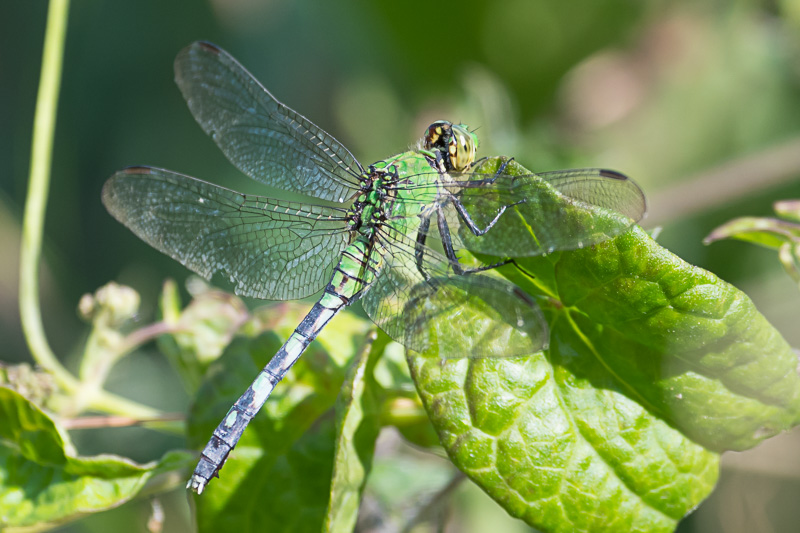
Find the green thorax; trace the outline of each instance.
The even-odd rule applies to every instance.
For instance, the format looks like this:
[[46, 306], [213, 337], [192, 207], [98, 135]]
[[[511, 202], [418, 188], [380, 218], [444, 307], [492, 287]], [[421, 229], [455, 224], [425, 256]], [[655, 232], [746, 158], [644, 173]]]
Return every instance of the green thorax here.
[[418, 187], [422, 185], [434, 185], [439, 176], [435, 169], [431, 158], [421, 151], [409, 151], [397, 155], [389, 159], [377, 162], [369, 167], [369, 173], [364, 176], [363, 191], [359, 194], [350, 210], [354, 230], [361, 236], [370, 241], [382, 225], [389, 221], [394, 228], [402, 230], [407, 235], [418, 227], [421, 209], [436, 200], [436, 187]]
[[423, 218], [429, 219], [440, 191], [438, 185], [442, 181], [447, 182], [449, 171], [464, 172], [474, 161], [477, 145], [477, 137], [463, 125], [458, 125], [445, 121], [437, 121], [428, 128], [419, 149], [402, 153], [386, 160], [374, 163], [362, 178], [361, 189], [348, 213], [353, 241], [344, 252], [331, 282], [331, 287], [336, 293], [349, 298], [358, 297], [363, 289], [373, 281], [383, 266], [384, 242], [402, 239], [416, 241], [416, 233]]
[[337, 293], [348, 298], [354, 297], [373, 280], [383, 265], [383, 244], [389, 230], [394, 235], [399, 232], [413, 239], [420, 222], [419, 214], [436, 199], [436, 186], [419, 189], [418, 185], [435, 184], [439, 175], [432, 165], [432, 159], [417, 151], [409, 151], [371, 165], [363, 180], [362, 192], [358, 195], [349, 211], [354, 239], [344, 252], [331, 284]]

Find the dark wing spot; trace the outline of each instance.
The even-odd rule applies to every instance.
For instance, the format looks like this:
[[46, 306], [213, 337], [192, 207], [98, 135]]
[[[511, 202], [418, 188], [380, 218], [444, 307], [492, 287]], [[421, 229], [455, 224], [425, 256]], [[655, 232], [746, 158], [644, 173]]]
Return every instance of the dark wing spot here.
[[221, 51], [217, 46], [209, 42], [205, 41], [197, 41], [196, 44], [200, 47], [211, 53], [215, 54], [219, 54]]
[[131, 166], [122, 170], [127, 174], [150, 174], [152, 171], [151, 167], [143, 166]]
[[526, 304], [530, 307], [534, 307], [536, 304], [532, 297], [521, 289], [515, 286], [512, 290], [513, 290], [514, 295], [520, 299]]
[[612, 170], [604, 169], [600, 169], [598, 173], [602, 176], [623, 181], [627, 181], [629, 178], [623, 174]]

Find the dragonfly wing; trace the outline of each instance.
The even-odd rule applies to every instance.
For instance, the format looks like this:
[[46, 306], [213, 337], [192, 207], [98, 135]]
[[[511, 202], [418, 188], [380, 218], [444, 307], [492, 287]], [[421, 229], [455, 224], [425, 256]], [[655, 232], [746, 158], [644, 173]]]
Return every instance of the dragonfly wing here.
[[342, 144], [310, 121], [278, 101], [240, 64], [226, 52], [209, 43], [195, 42], [180, 52], [175, 61], [175, 79], [192, 113], [205, 132], [210, 135], [232, 163], [251, 178], [274, 187], [330, 201], [343, 202], [359, 188], [359, 178], [364, 172], [360, 164]]
[[[644, 216], [646, 212], [646, 201], [643, 191], [635, 182], [622, 173], [606, 169], [592, 168], [553, 171], [540, 173], [533, 175], [547, 183], [562, 194], [585, 204], [611, 210], [628, 218], [632, 224], [639, 222]], [[533, 181], [529, 176], [527, 181]], [[524, 184], [519, 186], [524, 188]]]
[[426, 249], [422, 263], [423, 274], [417, 266], [414, 254], [415, 243], [406, 237], [390, 231], [381, 234], [380, 252], [385, 264], [361, 301], [368, 316], [391, 337], [411, 350], [435, 354], [443, 358], [484, 357], [504, 357], [530, 354], [547, 347], [548, 339], [547, 325], [538, 306], [531, 297], [509, 282], [480, 274], [460, 275], [453, 274], [447, 259], [431, 249]]
[[323, 287], [334, 263], [349, 241], [344, 209], [287, 202], [264, 197], [244, 195], [200, 180], [166, 170], [147, 167], [133, 167], [115, 173], [103, 187], [102, 200], [109, 212], [144, 241], [207, 279], [218, 271], [234, 282], [236, 294], [265, 299], [296, 299], [310, 295]]
[[[646, 205], [644, 194], [635, 182], [616, 172], [600, 169], [578, 169], [515, 176], [501, 175], [489, 183], [496, 174], [476, 173], [451, 173], [438, 181], [430, 178], [417, 180], [425, 185], [407, 187], [421, 193], [420, 189], [436, 187], [442, 194], [439, 199], [454, 247], [504, 257], [523, 257], [540, 255], [555, 251], [576, 249], [599, 243], [625, 232], [645, 215]], [[470, 227], [467, 216], [477, 230], [485, 230], [497, 216], [497, 222], [483, 235], [476, 235]], [[437, 226], [434, 222], [431, 226], [431, 238], [439, 238]], [[417, 212], [430, 209], [422, 206], [408, 211]], [[456, 201], [464, 208], [457, 209]]]
[[[493, 183], [476, 187], [466, 185], [493, 177], [485, 175], [457, 176], [454, 180], [464, 186], [448, 187], [464, 209], [460, 213], [453, 201], [443, 208], [451, 234], [458, 245], [472, 251], [506, 257], [520, 257], [540, 255], [555, 251], [577, 249], [600, 243], [625, 232], [645, 215], [646, 205], [644, 194], [635, 182], [618, 173], [601, 169], [578, 169], [517, 176], [501, 176]], [[505, 207], [493, 227], [483, 235], [475, 235], [463, 214], [465, 211], [479, 230], [487, 227]]]

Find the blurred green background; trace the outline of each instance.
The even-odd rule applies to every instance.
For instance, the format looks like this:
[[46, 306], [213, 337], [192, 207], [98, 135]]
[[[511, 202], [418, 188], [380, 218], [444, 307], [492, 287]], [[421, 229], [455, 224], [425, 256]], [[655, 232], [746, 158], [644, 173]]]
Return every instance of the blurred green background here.
[[[800, 197], [800, 3], [796, 0], [670, 2], [626, 0], [413, 2], [241, 0], [73, 1], [69, 23], [46, 228], [42, 292], [45, 326], [55, 352], [74, 362], [86, 331], [74, 310], [81, 295], [113, 279], [132, 286], [143, 294], [142, 320], [151, 320], [163, 278], [185, 279], [188, 271], [138, 240], [104, 211], [99, 199], [103, 181], [116, 170], [135, 163], [161, 166], [247, 192], [266, 192], [237, 173], [195, 123], [172, 80], [172, 61], [179, 50], [196, 39], [210, 40], [230, 52], [278, 98], [336, 136], [365, 164], [406, 149], [432, 120], [443, 118], [479, 127], [480, 155], [510, 155], [533, 171], [593, 165], [613, 168], [632, 176], [647, 193], [651, 210], [644, 227], [664, 226], [658, 242], [693, 264], [705, 267], [745, 291], [794, 346], [800, 346], [800, 291], [783, 271], [774, 253], [742, 243], [724, 241], [705, 248], [700, 241], [716, 226], [738, 215], [770, 215], [773, 200]], [[0, 290], [0, 335], [3, 361], [29, 361], [16, 310], [19, 227], [25, 197], [32, 124], [47, 6], [44, 0], [0, 2]], [[796, 531], [800, 515], [800, 436], [790, 434], [771, 440], [752, 452], [726, 455], [720, 485], [708, 501], [682, 523], [680, 531]], [[183, 411], [188, 401], [161, 357], [154, 350], [127, 359], [113, 375], [108, 388], [166, 410]], [[141, 429], [74, 434], [81, 453], [114, 452], [142, 461], [153, 459], [181, 441]], [[461, 488], [451, 518], [452, 531], [483, 531], [487, 522], [497, 531], [527, 531], [471, 488]], [[150, 504], [137, 502], [67, 527], [63, 531], [143, 531]], [[167, 532], [189, 528], [181, 492], [167, 500]]]

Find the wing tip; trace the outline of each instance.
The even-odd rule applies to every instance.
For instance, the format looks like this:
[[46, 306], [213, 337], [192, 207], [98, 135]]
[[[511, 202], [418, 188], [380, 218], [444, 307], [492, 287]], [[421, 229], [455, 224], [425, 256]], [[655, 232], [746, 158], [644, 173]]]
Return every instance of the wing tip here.
[[640, 204], [635, 211], [623, 213], [630, 218], [636, 223], [641, 222], [647, 215], [648, 208], [646, 195], [645, 195], [643, 190], [634, 181], [624, 174], [610, 169], [598, 169], [599, 175], [607, 178], [626, 182], [633, 187], [640, 200]]
[[114, 193], [112, 189], [112, 182], [114, 178], [113, 176], [104, 182], [101, 192], [101, 201], [108, 211], [110, 204], [114, 198]]
[[123, 211], [120, 208], [118, 193], [118, 189], [116, 188], [115, 179], [120, 173], [116, 173], [104, 183], [101, 192], [101, 201], [108, 212], [114, 219], [125, 224], [126, 218]]
[[119, 194], [122, 190], [119, 188], [125, 186], [124, 181], [120, 183], [119, 179], [124, 180], [125, 176], [151, 175], [154, 168], [146, 166], [130, 166], [116, 172], [104, 183], [101, 192], [101, 200], [103, 204], [112, 216], [119, 221], [127, 225], [126, 221], [127, 217], [124, 215], [124, 211], [120, 209], [119, 200]]
[[190, 65], [193, 57], [204, 54], [219, 56], [223, 54], [223, 50], [211, 42], [199, 40], [192, 43], [182, 49], [177, 55], [173, 64], [174, 76], [175, 81], [185, 94], [183, 86], [185, 77], [190, 73]]

